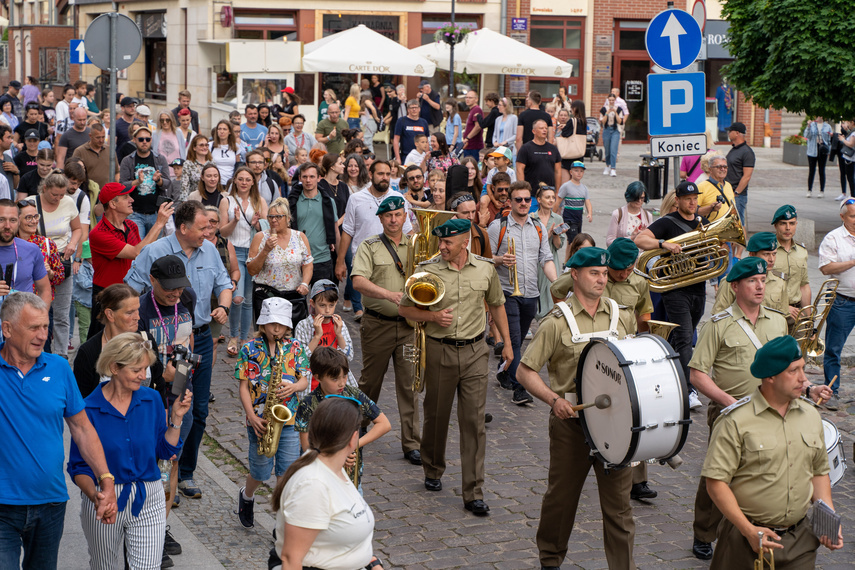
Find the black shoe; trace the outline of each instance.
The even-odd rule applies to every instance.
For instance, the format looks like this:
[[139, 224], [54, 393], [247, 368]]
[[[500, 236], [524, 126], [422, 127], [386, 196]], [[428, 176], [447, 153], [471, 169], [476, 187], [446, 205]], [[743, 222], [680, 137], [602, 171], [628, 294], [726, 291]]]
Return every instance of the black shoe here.
[[404, 458], [414, 465], [422, 465], [421, 455], [419, 450], [412, 450], [404, 453]]
[[488, 516], [490, 509], [487, 505], [483, 500], [478, 499], [465, 503], [465, 509], [472, 512], [475, 516]]
[[171, 555], [180, 555], [182, 552], [182, 548], [180, 544], [175, 540], [170, 531], [170, 528], [167, 524], [165, 534], [164, 550], [166, 554]]
[[647, 499], [652, 499], [658, 497], [658, 492], [649, 488], [648, 482], [644, 482], [635, 484], [632, 485], [631, 494], [631, 498], [636, 500]]
[[213, 393], [210, 393], [209, 396], [209, 403], [211, 403], [215, 402], [215, 397]]
[[498, 372], [496, 376], [497, 380], [502, 388], [506, 390], [513, 390], [513, 385], [509, 376], [508, 372], [504, 370]]
[[442, 484], [441, 479], [437, 479], [425, 478], [424, 484], [426, 489], [430, 491], [442, 491]]
[[486, 343], [490, 346], [495, 346], [495, 339], [491, 336], [487, 336], [486, 341]]
[[533, 402], [533, 398], [524, 388], [520, 386], [514, 390], [514, 394], [511, 400], [513, 404], [519, 405], [523, 405]]
[[501, 356], [502, 352], [504, 348], [504, 343], [502, 342], [497, 342], [494, 347], [494, 355], [499, 356]]
[[541, 570], [560, 570], [560, 566], [541, 566]]
[[246, 487], [242, 487], [239, 491], [238, 502], [238, 509], [237, 514], [242, 525], [246, 528], [252, 528], [254, 525], [254, 500], [248, 500], [244, 499], [243, 493]]
[[488, 413], [485, 413], [485, 424], [492, 422], [493, 418], [492, 414]]
[[170, 557], [164, 549], [164, 551], [162, 556], [161, 569], [170, 568], [174, 567], [174, 563], [172, 559]]
[[692, 551], [695, 557], [702, 560], [710, 560], [713, 556], [713, 548], [711, 543], [703, 542], [696, 538], [695, 537], [693, 544]]

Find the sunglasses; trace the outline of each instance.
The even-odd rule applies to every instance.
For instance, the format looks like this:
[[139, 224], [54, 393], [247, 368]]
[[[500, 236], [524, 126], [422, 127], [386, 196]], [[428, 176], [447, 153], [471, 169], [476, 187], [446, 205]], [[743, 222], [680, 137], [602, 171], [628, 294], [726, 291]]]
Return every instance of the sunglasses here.
[[150, 137], [141, 137], [136, 139], [139, 142], [151, 142], [152, 138]]
[[30, 206], [35, 207], [35, 203], [31, 201], [25, 200], [21, 200], [17, 202], [16, 203], [17, 207], [20, 209]]
[[841, 203], [842, 206], [855, 205], [855, 198], [851, 198], [847, 199]]
[[513, 199], [516, 203], [520, 204], [521, 203], [530, 203], [531, 201], [531, 197], [514, 197]]
[[407, 179], [409, 181], [413, 181], [425, 179], [423, 175], [417, 175], [415, 176], [408, 176]]

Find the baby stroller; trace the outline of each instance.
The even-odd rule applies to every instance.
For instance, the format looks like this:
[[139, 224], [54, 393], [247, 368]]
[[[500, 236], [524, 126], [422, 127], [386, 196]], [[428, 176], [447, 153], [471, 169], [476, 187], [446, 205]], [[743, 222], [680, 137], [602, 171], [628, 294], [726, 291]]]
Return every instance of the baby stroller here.
[[599, 138], [601, 125], [596, 117], [587, 117], [586, 121], [587, 125], [586, 148], [586, 152], [583, 158], [590, 158], [592, 162], [596, 156], [602, 162], [604, 159], [603, 149], [597, 149], [597, 142]]

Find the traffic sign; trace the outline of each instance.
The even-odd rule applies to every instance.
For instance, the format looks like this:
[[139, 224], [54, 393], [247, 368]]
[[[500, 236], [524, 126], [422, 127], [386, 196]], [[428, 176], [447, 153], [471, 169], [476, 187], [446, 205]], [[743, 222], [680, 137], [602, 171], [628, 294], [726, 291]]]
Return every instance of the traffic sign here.
[[645, 35], [645, 43], [648, 54], [654, 63], [669, 71], [678, 71], [687, 67], [693, 63], [700, 53], [702, 38], [700, 26], [692, 15], [682, 10], [667, 10], [660, 13], [650, 22]]
[[69, 55], [71, 64], [91, 64], [92, 62], [85, 53], [84, 40], [76, 39], [72, 39], [70, 42]]
[[707, 140], [705, 134], [697, 134], [695, 135], [677, 135], [661, 137], [652, 137], [650, 141], [651, 155], [656, 158], [663, 158], [694, 155], [704, 155], [707, 151]]
[[[142, 35], [134, 20], [122, 14], [112, 13], [104, 13], [96, 18], [88, 27], [85, 34], [85, 47], [86, 53], [95, 65], [101, 69], [110, 71], [128, 68], [139, 56], [142, 46]], [[111, 20], [115, 21], [115, 44], [111, 40]], [[115, 49], [115, 58], [111, 64], [111, 53]]]
[[697, 134], [705, 132], [705, 80], [704, 73], [697, 72], [693, 73], [663, 74], [648, 74], [648, 127], [650, 136]]

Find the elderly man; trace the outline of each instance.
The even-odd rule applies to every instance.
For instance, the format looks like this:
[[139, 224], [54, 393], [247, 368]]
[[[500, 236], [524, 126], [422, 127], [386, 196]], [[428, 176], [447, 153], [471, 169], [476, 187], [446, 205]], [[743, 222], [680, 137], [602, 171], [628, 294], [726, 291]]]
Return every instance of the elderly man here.
[[64, 452], [62, 421], [66, 422], [72, 437], [99, 482], [95, 517], [105, 523], [115, 523], [117, 508], [113, 475], [109, 473], [101, 442], [84, 409], [84, 404], [67, 359], [41, 351], [48, 336], [49, 319], [47, 303], [32, 293], [18, 292], [7, 296], [0, 307], [4, 343], [0, 345], [0, 431], [3, 443], [0, 447], [0, 568], [57, 569], [59, 544], [63, 533], [66, 504], [69, 498], [63, 472]]
[[826, 405], [829, 410], [836, 410], [839, 405], [838, 391], [840, 384], [840, 362], [842, 349], [855, 324], [855, 199], [851, 198], [842, 202], [840, 208], [841, 226], [826, 235], [819, 247], [819, 268], [823, 275], [840, 280], [836, 298], [826, 320], [825, 351], [823, 362], [825, 384], [830, 386], [834, 394]]
[[726, 179], [728, 168], [727, 159], [716, 152], [709, 161], [710, 169], [709, 179], [697, 184], [700, 194], [698, 198], [698, 215], [704, 216], [711, 222], [726, 215], [734, 205], [734, 194], [732, 186]]
[[[532, 126], [533, 139], [522, 145], [518, 152], [516, 166], [516, 181], [527, 181], [534, 189], [541, 183], [556, 188], [556, 181], [561, 181], [561, 157], [558, 148], [547, 140], [549, 132], [552, 127], [543, 119], [536, 119]], [[495, 175], [493, 181], [495, 186]]]
[[99, 123], [93, 123], [89, 128], [89, 142], [85, 143], [73, 151], [73, 156], [81, 159], [86, 169], [86, 173], [90, 180], [94, 181], [101, 187], [109, 182], [109, 151], [105, 148], [106, 131], [103, 125]]
[[316, 141], [325, 144], [329, 153], [337, 155], [341, 153], [344, 149], [345, 143], [342, 132], [349, 128], [346, 120], [341, 117], [341, 109], [338, 103], [329, 104], [328, 111], [328, 117], [319, 122], [316, 128], [315, 135]]
[[215, 246], [204, 237], [210, 225], [201, 202], [190, 200], [180, 205], [175, 212], [175, 233], [156, 241], [142, 250], [125, 278], [125, 282], [141, 293], [151, 288], [150, 273], [154, 261], [168, 255], [175, 255], [184, 263], [187, 275], [198, 300], [209, 300], [213, 294], [217, 295], [219, 305], [212, 311], [206, 302], [197, 302], [194, 309], [194, 353], [201, 357], [201, 364], [196, 370], [193, 377], [193, 416], [192, 425], [185, 439], [179, 464], [179, 487], [186, 497], [201, 498], [201, 491], [193, 480], [199, 449], [206, 424], [211, 381], [213, 344], [209, 323], [213, 319], [222, 324], [226, 323], [232, 299], [232, 284]]
[[393, 144], [394, 156], [399, 164], [404, 164], [403, 160], [408, 156], [411, 151], [415, 149], [415, 135], [420, 134], [429, 135], [429, 123], [420, 117], [420, 102], [416, 99], [412, 99], [406, 102], [406, 115], [398, 119], [395, 126]]
[[83, 107], [79, 107], [71, 112], [71, 117], [73, 121], [72, 127], [63, 133], [57, 145], [55, 157], [57, 165], [61, 168], [65, 163], [66, 157], [72, 156], [75, 150], [90, 140], [89, 134], [90, 130], [86, 125], [87, 115], [87, 110]]

